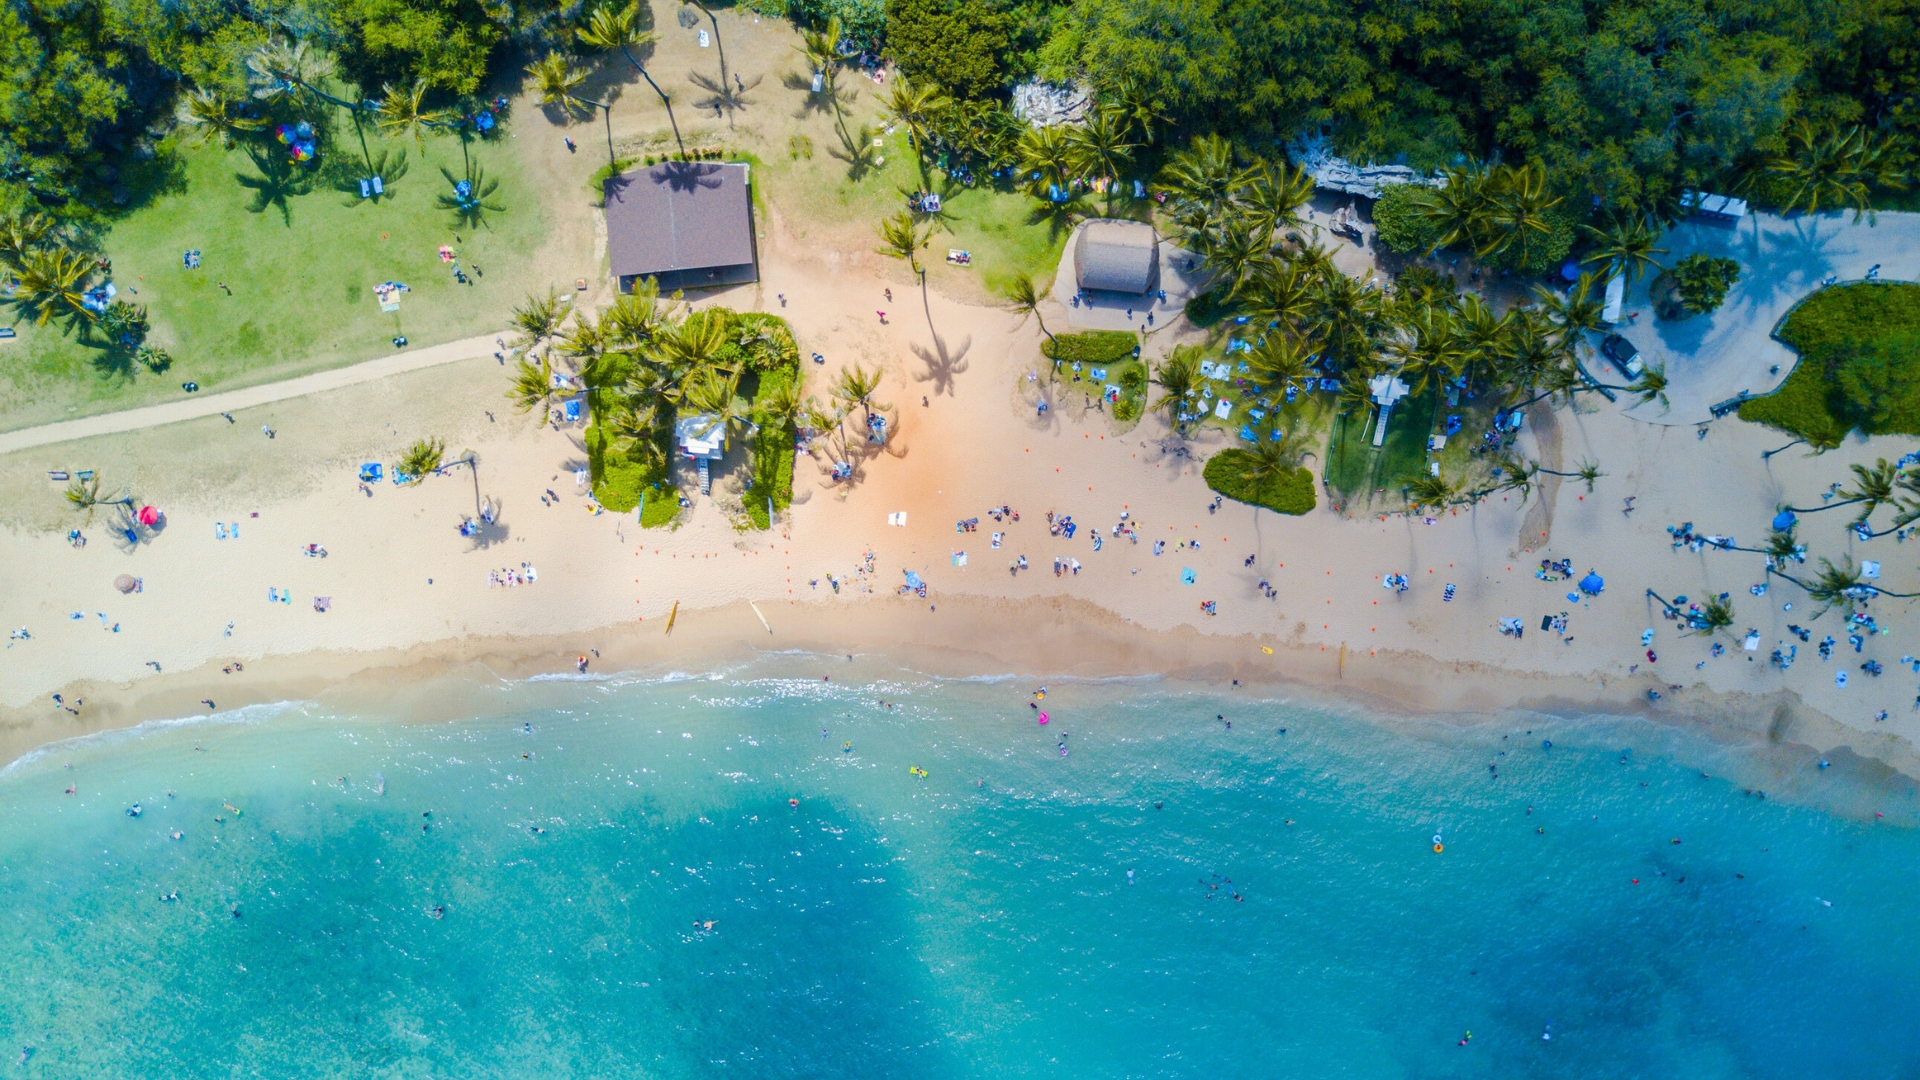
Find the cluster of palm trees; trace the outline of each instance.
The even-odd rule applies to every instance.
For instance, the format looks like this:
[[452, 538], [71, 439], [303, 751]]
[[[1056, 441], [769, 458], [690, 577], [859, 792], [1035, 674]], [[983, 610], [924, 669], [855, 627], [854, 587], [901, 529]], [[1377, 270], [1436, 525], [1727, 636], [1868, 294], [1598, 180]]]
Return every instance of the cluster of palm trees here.
[[517, 347], [523, 348], [507, 394], [521, 411], [550, 410], [556, 393], [556, 363], [568, 370], [584, 389], [591, 422], [616, 437], [615, 451], [641, 464], [663, 468], [672, 453], [675, 422], [683, 411], [709, 418], [702, 437], [719, 430], [723, 442], [738, 432], [769, 424], [791, 425], [811, 407], [800, 397], [797, 376], [781, 380], [751, 402], [741, 396], [741, 384], [756, 353], [771, 350], [789, 356], [791, 345], [773, 340], [785, 330], [722, 308], [692, 310], [674, 298], [662, 301], [651, 277], [597, 315], [569, 310], [556, 293], [531, 297], [513, 313]]
[[1468, 165], [1443, 169], [1443, 183], [1436, 187], [1422, 187], [1416, 192], [1418, 210], [1437, 228], [1436, 250], [1441, 247], [1469, 247], [1480, 260], [1496, 259], [1504, 265], [1517, 268], [1532, 268], [1554, 233], [1555, 221], [1550, 214], [1564, 199], [1552, 193], [1544, 167], [1537, 162], [1520, 165]]
[[0, 270], [11, 276], [15, 284], [14, 301], [34, 316], [36, 325], [44, 325], [57, 315], [64, 315], [80, 323], [92, 322], [93, 314], [82, 302], [95, 270], [95, 260], [69, 243], [50, 217], [38, 212], [17, 212], [0, 221]]
[[1845, 126], [1833, 121], [1819, 125], [1797, 118], [1789, 128], [1784, 146], [1777, 152], [1759, 155], [1746, 163], [1735, 183], [1736, 191], [1769, 194], [1785, 211], [1804, 210], [1811, 213], [1824, 209], [1851, 208], [1856, 222], [1873, 211], [1872, 199], [1875, 188], [1904, 190], [1912, 179], [1912, 158], [1886, 130], [1859, 125]]

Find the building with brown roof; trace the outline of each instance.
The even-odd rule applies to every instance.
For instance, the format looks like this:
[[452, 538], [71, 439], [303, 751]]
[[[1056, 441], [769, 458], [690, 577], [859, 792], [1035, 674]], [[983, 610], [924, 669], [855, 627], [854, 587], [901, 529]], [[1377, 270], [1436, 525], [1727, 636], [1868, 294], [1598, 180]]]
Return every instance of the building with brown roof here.
[[670, 161], [620, 174], [603, 182], [611, 271], [625, 293], [642, 277], [656, 277], [661, 292], [747, 283], [758, 280], [749, 166], [745, 164]]

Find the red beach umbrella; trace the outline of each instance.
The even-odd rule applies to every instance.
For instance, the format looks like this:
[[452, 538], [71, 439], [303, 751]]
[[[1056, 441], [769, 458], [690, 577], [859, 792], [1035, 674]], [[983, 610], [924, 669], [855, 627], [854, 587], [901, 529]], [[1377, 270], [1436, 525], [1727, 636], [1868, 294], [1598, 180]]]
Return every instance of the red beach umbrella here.
[[141, 525], [149, 527], [155, 526], [159, 522], [160, 514], [156, 507], [148, 505], [143, 507], [138, 511], [137, 519]]

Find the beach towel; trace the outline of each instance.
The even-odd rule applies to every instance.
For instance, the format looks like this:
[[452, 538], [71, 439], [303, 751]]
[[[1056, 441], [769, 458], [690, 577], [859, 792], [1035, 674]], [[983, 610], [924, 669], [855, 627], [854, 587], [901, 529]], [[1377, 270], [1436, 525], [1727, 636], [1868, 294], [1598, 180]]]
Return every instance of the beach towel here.
[[888, 514], [887, 522], [888, 526], [905, 527], [907, 523], [907, 512], [894, 512]]
[[924, 583], [920, 576], [915, 571], [907, 570], [904, 574], [905, 581], [908, 587], [914, 589], [918, 589], [922, 587]]
[[227, 538], [227, 531], [224, 523], [216, 522], [216, 539], [223, 540]]
[[968, 556], [966, 552], [963, 551], [959, 552], [955, 552], [952, 557], [952, 565], [956, 567], [963, 567], [967, 565], [968, 560]]
[[1196, 572], [1190, 567], [1183, 567], [1181, 573], [1181, 580], [1184, 585], [1190, 586], [1195, 584], [1197, 579]]

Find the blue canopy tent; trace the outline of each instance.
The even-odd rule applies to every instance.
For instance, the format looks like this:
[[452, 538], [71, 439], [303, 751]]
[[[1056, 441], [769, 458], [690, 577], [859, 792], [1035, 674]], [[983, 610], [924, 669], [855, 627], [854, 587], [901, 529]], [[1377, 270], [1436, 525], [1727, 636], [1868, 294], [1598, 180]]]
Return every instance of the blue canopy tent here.
[[1597, 573], [1590, 569], [1589, 573], [1578, 584], [1581, 591], [1589, 595], [1599, 595], [1604, 589], [1604, 581]]

